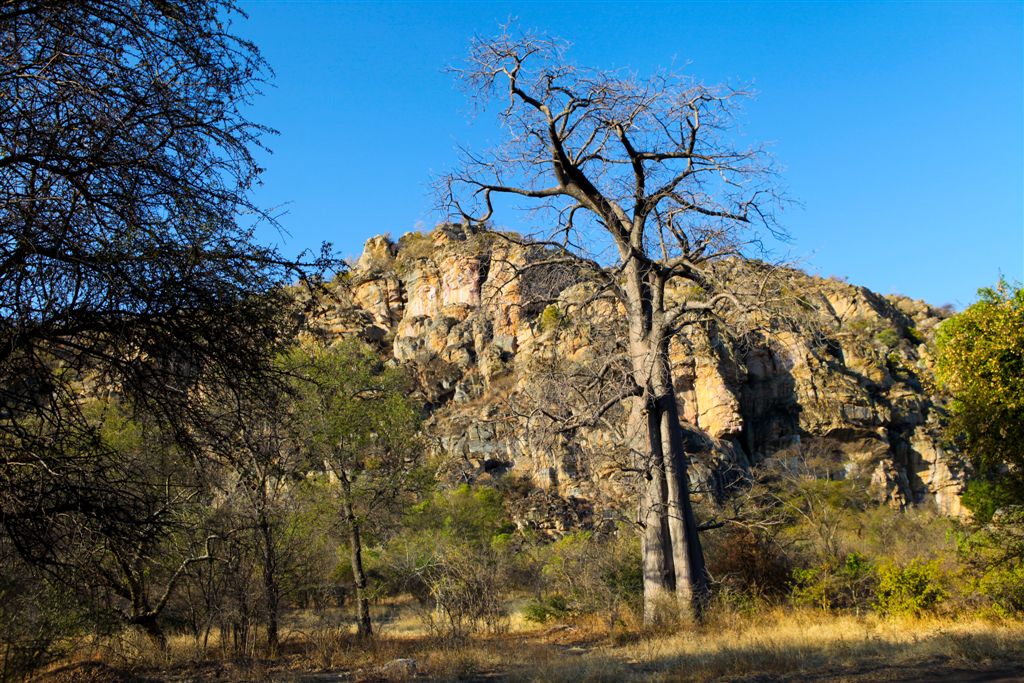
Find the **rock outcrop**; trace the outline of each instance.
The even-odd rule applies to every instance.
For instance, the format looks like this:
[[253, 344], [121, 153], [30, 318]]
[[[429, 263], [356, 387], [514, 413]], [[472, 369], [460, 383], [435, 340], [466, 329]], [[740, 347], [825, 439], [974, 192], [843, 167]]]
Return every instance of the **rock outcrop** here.
[[[524, 501], [524, 518], [560, 519], [552, 529], [609, 519], [632, 489], [614, 410], [584, 429], [545, 429], [542, 424], [579, 406], [582, 377], [591, 377], [590, 390], [607, 392], [614, 379], [616, 344], [622, 325], [616, 304], [593, 296], [595, 287], [571, 264], [552, 264], [542, 248], [493, 235], [464, 236], [440, 227], [430, 234], [409, 233], [395, 243], [381, 236], [369, 240], [358, 263], [332, 286], [336, 301], [317, 324], [327, 336], [357, 334], [411, 367], [431, 414], [428, 425], [434, 446], [446, 464], [446, 476], [463, 482], [513, 476], [530, 481], [544, 493]], [[786, 269], [778, 273], [792, 301], [781, 310], [788, 324], [773, 325], [766, 314], [761, 330], [740, 340], [710, 325], [692, 325], [677, 337], [671, 350], [683, 419], [690, 434], [696, 475], [711, 481], [730, 468], [747, 469], [770, 457], [791, 457], [810, 452], [834, 460], [841, 476], [854, 476], [892, 506], [933, 505], [949, 515], [958, 515], [965, 470], [960, 456], [943, 448], [939, 426], [943, 398], [934, 386], [928, 343], [946, 313], [924, 303]]]

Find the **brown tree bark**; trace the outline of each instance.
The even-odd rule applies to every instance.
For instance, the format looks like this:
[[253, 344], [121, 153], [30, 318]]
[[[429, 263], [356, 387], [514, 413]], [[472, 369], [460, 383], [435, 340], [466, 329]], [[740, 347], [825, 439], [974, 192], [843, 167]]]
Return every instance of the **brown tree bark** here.
[[368, 583], [363, 564], [360, 526], [351, 502], [351, 483], [343, 473], [341, 477], [342, 495], [342, 516], [349, 534], [350, 556], [350, 561], [353, 574], [357, 612], [357, 632], [360, 637], [372, 637], [373, 631], [367, 593]]

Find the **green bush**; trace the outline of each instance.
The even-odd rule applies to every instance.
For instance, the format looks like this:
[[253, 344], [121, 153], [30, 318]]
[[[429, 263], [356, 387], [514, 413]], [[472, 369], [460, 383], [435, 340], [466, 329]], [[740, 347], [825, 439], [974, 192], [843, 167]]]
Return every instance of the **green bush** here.
[[564, 319], [564, 315], [556, 304], [549, 304], [542, 312], [540, 316], [540, 328], [542, 332], [549, 332], [559, 327], [562, 323]]
[[534, 599], [525, 606], [523, 613], [525, 619], [537, 623], [546, 623], [553, 620], [562, 619], [569, 615], [571, 611], [567, 600], [562, 594], [553, 594], [548, 596]]
[[977, 590], [990, 604], [993, 610], [997, 615], [1007, 617], [1018, 617], [1024, 614], [1024, 564], [1016, 563], [1009, 566], [1002, 566], [994, 567], [980, 577], [977, 582]]
[[110, 624], [90, 623], [86, 611], [66, 590], [10, 557], [4, 556], [2, 565], [6, 573], [0, 576], [0, 681], [25, 680], [36, 669], [68, 654], [80, 641], [86, 639], [90, 627], [99, 632]]
[[891, 327], [887, 327], [875, 333], [874, 338], [875, 342], [885, 347], [890, 348], [897, 346], [901, 340], [901, 336], [895, 328]]
[[410, 232], [401, 236], [398, 241], [397, 250], [400, 258], [405, 261], [412, 261], [429, 258], [433, 255], [435, 249], [433, 239], [433, 233]]
[[[549, 596], [559, 596], [565, 613], [573, 615], [600, 614], [607, 618], [610, 628], [621, 620], [623, 612], [638, 608], [642, 600], [643, 585], [642, 568], [637, 540], [631, 533], [599, 535], [588, 532], [574, 532], [539, 550], [543, 554], [541, 576], [543, 593]], [[551, 601], [548, 596], [539, 602]]]
[[919, 345], [925, 343], [926, 340], [924, 336], [917, 328], [913, 327], [906, 328], [906, 337], [914, 343]]
[[812, 568], [796, 568], [793, 572], [793, 586], [790, 597], [794, 605], [804, 607], [810, 607], [827, 610], [832, 607], [830, 596], [829, 584], [827, 571], [821, 567]]
[[875, 565], [865, 556], [856, 552], [850, 552], [834, 564], [827, 564], [810, 568], [799, 568], [793, 571], [793, 584], [790, 595], [791, 602], [796, 605], [829, 610], [858, 610], [869, 607], [871, 597], [875, 594], [878, 576]]
[[1012, 504], [1019, 494], [1013, 482], [1006, 478], [987, 479], [983, 478], [975, 478], [968, 482], [961, 498], [962, 504], [973, 513], [975, 521], [982, 524], [986, 524], [991, 521], [994, 515], [999, 509]]
[[[999, 616], [1024, 616], [1024, 506], [1006, 505], [989, 514], [985, 524], [959, 536], [960, 562], [966, 565], [973, 579], [971, 587], [974, 597], [981, 598], [983, 609]], [[970, 484], [985, 484], [979, 480]]]
[[508, 627], [505, 603], [511, 590], [516, 588], [520, 557], [517, 546], [521, 541], [504, 510], [501, 493], [493, 488], [463, 485], [453, 489], [439, 491], [407, 511], [401, 532], [389, 540], [380, 557], [380, 570], [386, 586], [394, 593], [407, 592], [418, 601], [423, 622], [430, 632], [445, 638], [460, 639], [481, 631], [496, 633]]
[[509, 533], [515, 529], [505, 512], [501, 493], [494, 488], [464, 484], [453, 489], [436, 492], [432, 497], [412, 507], [405, 519], [405, 528], [414, 531], [429, 531], [446, 537], [488, 547], [496, 536]]
[[874, 606], [879, 613], [887, 615], [899, 615], [920, 616], [925, 613], [934, 611], [950, 595], [944, 585], [945, 577], [937, 561], [925, 562], [914, 560], [905, 565], [888, 564], [878, 568], [878, 583]]

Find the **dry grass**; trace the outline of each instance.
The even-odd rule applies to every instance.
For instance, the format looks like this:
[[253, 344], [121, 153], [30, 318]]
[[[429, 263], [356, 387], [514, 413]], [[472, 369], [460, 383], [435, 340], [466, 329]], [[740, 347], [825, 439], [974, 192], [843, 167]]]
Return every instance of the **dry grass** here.
[[646, 638], [632, 644], [607, 650], [608, 656], [629, 662], [636, 678], [666, 681], [701, 681], [771, 673], [784, 680], [787, 673], [818, 671], [823, 678], [853, 676], [873, 671], [881, 678], [882, 669], [919, 669], [936, 664], [970, 668], [1024, 663], [1024, 625], [980, 620], [895, 620], [869, 616], [859, 617], [777, 609], [747, 618], [734, 619], [731, 623], [712, 623], [705, 627], [668, 636]]
[[[725, 615], [700, 628], [683, 629], [671, 634], [622, 631], [609, 635], [599, 618], [556, 627], [541, 627], [513, 617], [509, 633], [457, 642], [429, 638], [421, 631], [409, 605], [397, 605], [382, 622], [381, 634], [370, 640], [358, 640], [348, 628], [326, 627], [308, 619], [296, 619], [276, 660], [232, 659], [222, 656], [216, 634], [205, 652], [189, 637], [172, 637], [162, 653], [143, 639], [124, 638], [115, 645], [107, 643], [82, 658], [80, 666], [129, 673], [150, 680], [338, 680], [371, 681], [414, 680], [447, 681], [481, 680], [522, 681], [753, 681], [840, 680], [859, 681], [919, 681], [941, 679], [957, 673], [964, 680], [986, 680], [987, 671], [1024, 675], [1024, 624], [976, 619], [894, 620], [873, 616], [837, 616], [820, 612], [767, 609], [753, 615]], [[416, 675], [387, 669], [387, 663], [400, 658], [416, 659]], [[63, 668], [42, 678], [50, 680], [76, 680], [86, 669]]]

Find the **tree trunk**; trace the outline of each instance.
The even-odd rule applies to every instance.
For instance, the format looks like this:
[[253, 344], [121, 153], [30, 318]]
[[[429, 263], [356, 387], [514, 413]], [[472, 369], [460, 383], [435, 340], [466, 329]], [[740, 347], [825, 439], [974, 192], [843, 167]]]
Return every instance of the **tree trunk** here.
[[147, 614], [145, 615], [131, 618], [130, 622], [144, 633], [150, 640], [155, 645], [162, 651], [166, 649], [167, 645], [167, 640], [164, 632], [159, 623], [156, 615]]
[[[670, 604], [675, 587], [675, 578], [671, 554], [665, 551], [670, 548], [669, 530], [666, 524], [665, 510], [666, 490], [665, 472], [660, 462], [650, 462], [641, 493], [639, 507], [639, 520], [641, 527], [641, 544], [643, 571], [644, 611], [644, 623], [651, 626], [665, 618], [665, 607]], [[659, 438], [652, 433], [650, 416], [641, 397], [633, 402], [630, 419], [631, 423], [630, 431], [641, 453], [648, 452], [651, 438]]]
[[707, 596], [707, 573], [697, 525], [690, 497], [688, 469], [688, 463], [679, 422], [678, 405], [673, 389], [669, 387], [668, 392], [659, 399], [663, 449], [667, 486], [667, 512], [675, 573], [676, 593], [683, 616], [698, 620], [702, 619]]
[[[635, 262], [626, 270], [627, 316], [634, 381], [644, 390], [631, 411], [631, 436], [638, 451], [644, 454], [644, 470], [649, 476], [641, 495], [640, 514], [644, 576], [644, 624], [651, 624], [658, 620], [659, 604], [665, 603], [664, 596], [674, 593], [679, 615], [687, 619], [700, 619], [707, 592], [706, 570], [690, 496], [686, 458], [669, 356], [669, 336], [665, 326], [664, 304], [660, 285], [648, 281], [649, 275]], [[643, 430], [637, 428], [641, 418], [646, 426]], [[643, 414], [637, 416], [638, 405]]]
[[361, 537], [359, 524], [351, 503], [351, 489], [349, 480], [343, 475], [341, 479], [343, 498], [343, 517], [349, 532], [350, 558], [354, 581], [357, 610], [357, 630], [359, 637], [368, 637], [372, 635], [372, 624], [369, 609], [368, 598], [366, 594], [368, 585], [361, 554]]
[[265, 596], [267, 603], [267, 643], [268, 655], [272, 657], [277, 655], [279, 647], [279, 622], [280, 600], [280, 588], [277, 581], [276, 562], [276, 555], [273, 543], [273, 533], [270, 522], [264, 513], [260, 516], [259, 527], [263, 542], [263, 577]]

